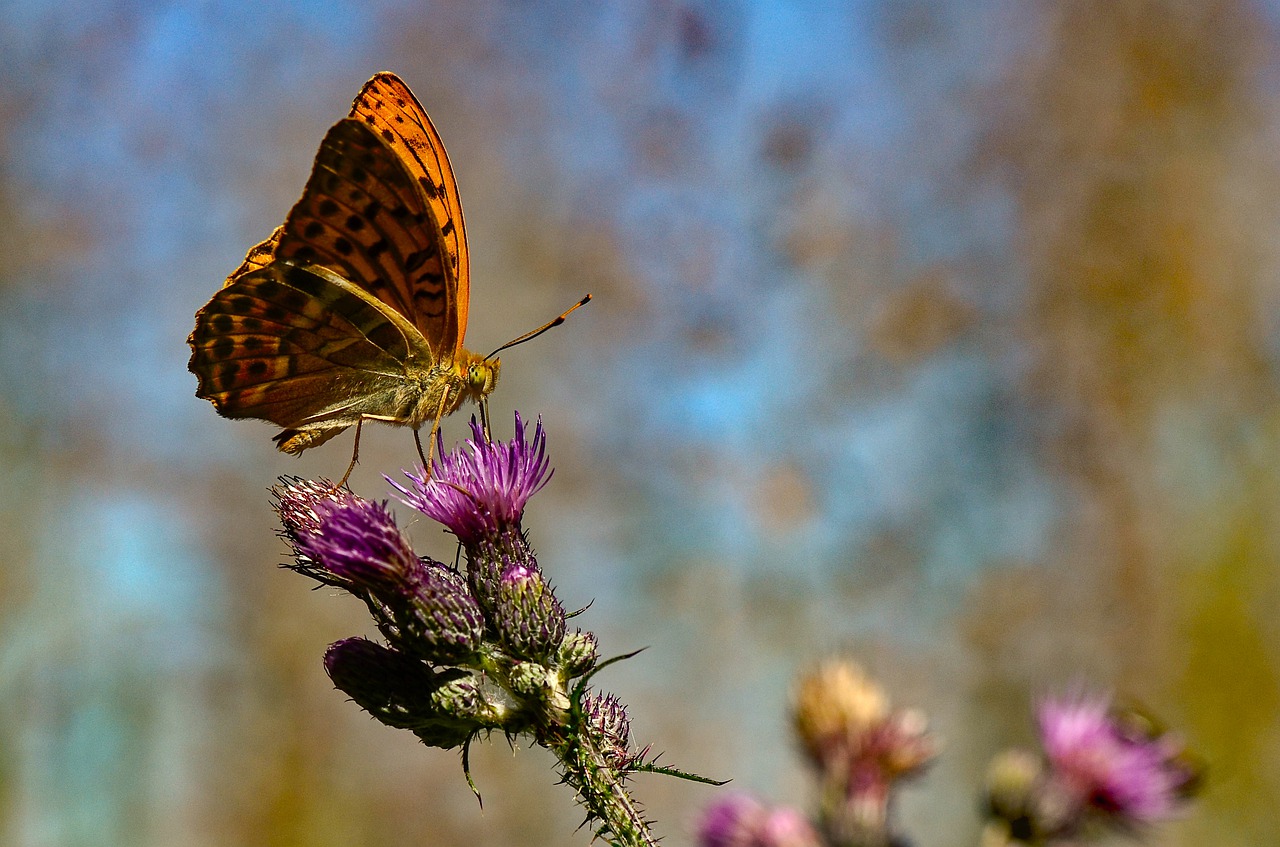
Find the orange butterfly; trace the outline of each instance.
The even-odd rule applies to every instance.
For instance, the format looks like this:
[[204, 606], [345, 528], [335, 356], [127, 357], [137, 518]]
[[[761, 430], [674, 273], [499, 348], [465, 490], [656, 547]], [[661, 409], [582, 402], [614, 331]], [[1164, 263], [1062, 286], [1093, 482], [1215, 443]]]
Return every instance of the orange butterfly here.
[[360, 424], [372, 419], [417, 428], [430, 419], [434, 426], [468, 400], [478, 403], [485, 418], [485, 399], [495, 387], [501, 366], [496, 353], [560, 323], [568, 313], [483, 357], [463, 348], [469, 301], [469, 256], [456, 182], [439, 135], [409, 88], [394, 74], [380, 72], [361, 89], [348, 118], [334, 125], [323, 140], [303, 196], [268, 240], [252, 248], [241, 265], [196, 316], [189, 369], [199, 377], [197, 396], [209, 399], [223, 417], [264, 419], [284, 428], [275, 438], [280, 450], [294, 455], [324, 442], [355, 424], [357, 460]]

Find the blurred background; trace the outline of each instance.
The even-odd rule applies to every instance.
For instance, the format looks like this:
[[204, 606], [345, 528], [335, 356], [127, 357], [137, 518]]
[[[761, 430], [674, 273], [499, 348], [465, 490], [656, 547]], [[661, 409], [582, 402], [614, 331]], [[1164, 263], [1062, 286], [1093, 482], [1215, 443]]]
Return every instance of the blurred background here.
[[[471, 348], [485, 353], [592, 292], [597, 300], [552, 334], [504, 354], [503, 383], [492, 399], [498, 433], [510, 437], [512, 410], [544, 417], [556, 476], [525, 518], [546, 571], [609, 655], [650, 647], [597, 679], [631, 705], [635, 737], [678, 765], [784, 802], [809, 802], [784, 715], [793, 675], [837, 649], [862, 660], [901, 704], [925, 708], [946, 745], [941, 761], [902, 797], [902, 827], [923, 847], [975, 844], [981, 773], [997, 749], [1033, 740], [1032, 700], [1082, 680], [1160, 715], [1210, 762], [1209, 788], [1192, 815], [1151, 833], [1156, 845], [1275, 845], [1280, 788], [1280, 4], [1272, 0], [773, 0], [618, 2], [61, 2], [0, 3], [0, 842], [18, 845], [585, 845], [591, 840], [547, 753], [495, 741], [472, 752], [482, 811], [463, 782], [458, 758], [375, 723], [331, 687], [319, 660], [329, 641], [370, 631], [361, 606], [286, 571], [266, 490], [280, 474], [339, 476], [349, 456], [349, 434], [297, 460], [274, 452], [271, 425], [218, 418], [186, 369], [192, 315], [299, 197], [321, 137], [376, 70], [399, 72], [435, 119], [457, 170], [472, 243]], [[697, 811], [717, 790], [646, 775], [634, 787], [671, 845], [689, 844]], [[405, 430], [367, 427], [353, 487], [371, 498], [417, 456]], [[420, 551], [451, 558], [450, 540], [424, 519], [410, 527]], [[447, 420], [446, 442], [463, 438], [465, 413]]]

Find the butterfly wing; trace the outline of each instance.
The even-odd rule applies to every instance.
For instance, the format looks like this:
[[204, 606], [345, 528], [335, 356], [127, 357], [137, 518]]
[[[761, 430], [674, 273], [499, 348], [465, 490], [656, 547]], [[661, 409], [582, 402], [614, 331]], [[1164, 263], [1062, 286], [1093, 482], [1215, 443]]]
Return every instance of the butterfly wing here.
[[[286, 428], [277, 439], [288, 453], [317, 444], [365, 416], [405, 423], [418, 396], [408, 385], [413, 363], [431, 357], [414, 328], [364, 291], [323, 268], [297, 266], [277, 260], [264, 267], [247, 272], [222, 289], [196, 314], [196, 326], [189, 339], [192, 351], [189, 369], [199, 377], [198, 396], [211, 400], [221, 415], [232, 418], [259, 418]], [[303, 430], [311, 436], [293, 450], [288, 439]]]
[[421, 186], [414, 180], [398, 155], [388, 147], [374, 130], [360, 120], [346, 119], [334, 125], [323, 140], [303, 196], [289, 213], [273, 251], [274, 259], [326, 267], [381, 301], [413, 324], [438, 358], [453, 356], [448, 329], [455, 321], [450, 270], [444, 259], [443, 237]]
[[229, 285], [241, 276], [264, 267], [273, 261], [276, 247], [284, 231], [284, 226], [276, 228], [268, 238], [250, 249], [241, 265], [227, 277], [224, 283], [224, 287]]
[[445, 320], [436, 326], [440, 334], [434, 336], [423, 329], [433, 348], [455, 354], [461, 349], [467, 323], [469, 304], [469, 256], [463, 215], [456, 180], [441, 139], [425, 111], [405, 83], [392, 73], [382, 72], [370, 79], [356, 97], [349, 117], [365, 122], [393, 150], [425, 195], [440, 236], [444, 254]]

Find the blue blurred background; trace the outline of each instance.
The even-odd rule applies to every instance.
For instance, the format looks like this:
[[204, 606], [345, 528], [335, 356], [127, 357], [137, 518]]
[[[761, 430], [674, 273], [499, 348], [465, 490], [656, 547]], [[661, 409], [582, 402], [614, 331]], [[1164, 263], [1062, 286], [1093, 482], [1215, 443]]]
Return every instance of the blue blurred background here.
[[[513, 409], [545, 418], [556, 475], [525, 521], [566, 606], [584, 606], [606, 654], [651, 648], [599, 680], [631, 704], [635, 735], [675, 764], [801, 805], [809, 784], [786, 731], [787, 689], [795, 673], [835, 649], [863, 660], [901, 704], [925, 708], [947, 745], [940, 763], [902, 798], [901, 820], [922, 847], [976, 843], [981, 772], [997, 749], [1031, 740], [1031, 699], [1082, 679], [1153, 709], [1210, 762], [1210, 787], [1194, 814], [1152, 834], [1160, 845], [1268, 845], [1280, 839], [1280, 238], [1280, 5], [1272, 0], [738, 0], [734, 2], [88, 2], [0, 3], [0, 842], [21, 845], [558, 845], [590, 842], [547, 754], [494, 741], [472, 755], [484, 811], [464, 785], [457, 757], [375, 724], [330, 686], [319, 661], [327, 642], [369, 630], [360, 607], [275, 567], [284, 558], [265, 491], [278, 474], [341, 474], [350, 436], [296, 460], [273, 452], [270, 425], [219, 419], [186, 370], [192, 315], [299, 196], [321, 137], [375, 70], [399, 72], [440, 127], [458, 173], [471, 237], [474, 282], [469, 347], [485, 351], [556, 314], [588, 290], [598, 299], [555, 333], [507, 353], [493, 408], [504, 435]], [[688, 844], [696, 812], [716, 791], [655, 776], [635, 781], [668, 844]], [[404, 430], [367, 428], [355, 490], [376, 498], [416, 455]], [[411, 527], [421, 551], [452, 557], [449, 541], [424, 519]], [[446, 425], [449, 442], [464, 436], [462, 414]]]

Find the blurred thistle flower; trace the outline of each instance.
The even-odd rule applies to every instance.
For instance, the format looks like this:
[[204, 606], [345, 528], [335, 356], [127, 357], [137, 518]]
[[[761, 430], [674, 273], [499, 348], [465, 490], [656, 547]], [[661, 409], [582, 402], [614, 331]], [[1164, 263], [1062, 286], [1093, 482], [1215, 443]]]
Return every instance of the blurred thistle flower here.
[[795, 730], [812, 761], [823, 771], [847, 771], [852, 775], [851, 786], [858, 781], [862, 772], [872, 770], [878, 779], [888, 782], [913, 774], [922, 769], [936, 754], [936, 742], [928, 732], [924, 713], [913, 709], [891, 709], [887, 695], [855, 662], [845, 659], [831, 659], [800, 679], [793, 697], [792, 717]]
[[869, 730], [884, 721], [889, 712], [888, 699], [883, 689], [868, 677], [856, 663], [841, 659], [829, 659], [800, 679], [793, 697], [792, 717], [795, 730], [809, 756], [820, 766], [832, 755], [842, 755], [845, 749], [856, 742]]
[[1170, 735], [1139, 724], [1133, 716], [1114, 710], [1108, 698], [1077, 693], [1066, 697], [1045, 699], [1038, 708], [1040, 735], [1048, 762], [1049, 791], [1061, 802], [1069, 826], [1080, 815], [1091, 812], [1122, 828], [1140, 826], [1173, 817], [1198, 786], [1198, 773], [1180, 742]]
[[524, 423], [518, 411], [515, 416], [515, 437], [509, 442], [490, 442], [479, 423], [473, 418], [471, 424], [473, 435], [462, 449], [444, 453], [442, 435], [438, 435], [438, 457], [433, 463], [430, 476], [423, 468], [418, 473], [404, 472], [411, 485], [407, 488], [387, 478], [402, 494], [404, 502], [447, 527], [465, 544], [499, 535], [505, 530], [518, 529], [527, 501], [548, 482], [552, 474], [545, 452], [546, 437], [539, 417], [531, 442], [525, 440]]
[[721, 799], [707, 808], [699, 821], [697, 837], [700, 847], [822, 847], [823, 842], [816, 831], [802, 813], [789, 807], [766, 808], [763, 804], [747, 794], [735, 793]]
[[830, 659], [800, 679], [793, 698], [792, 723], [821, 780], [820, 826], [830, 842], [840, 845], [887, 845], [895, 843], [891, 828], [890, 813], [894, 788], [903, 779], [921, 772], [937, 753], [937, 742], [929, 732], [924, 714], [914, 709], [892, 709], [885, 691], [849, 659]]
[[984, 833], [984, 844], [1034, 843], [1044, 835], [1043, 813], [1039, 807], [1043, 783], [1044, 763], [1040, 757], [1030, 751], [1014, 749], [1000, 753], [989, 765], [986, 778], [986, 795], [989, 815], [997, 824], [988, 826]]

